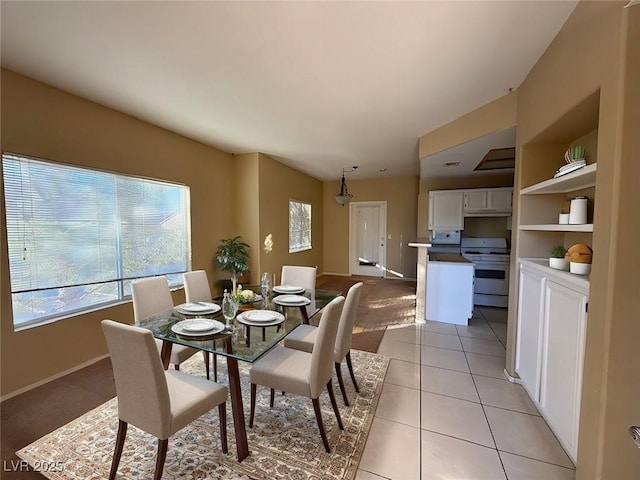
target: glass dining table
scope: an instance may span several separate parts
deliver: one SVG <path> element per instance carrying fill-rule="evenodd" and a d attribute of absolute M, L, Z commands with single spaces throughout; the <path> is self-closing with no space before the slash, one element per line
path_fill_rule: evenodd
<path fill-rule="evenodd" d="M 276 311 L 284 316 L 284 320 L 276 325 L 262 326 L 257 323 L 246 325 L 251 322 L 240 323 L 240 319 L 235 318 L 233 329 L 227 329 L 213 335 L 184 336 L 176 333 L 171 329 L 176 323 L 196 317 L 215 319 L 225 323 L 221 310 L 211 314 L 185 314 L 183 309 L 175 308 L 154 315 L 135 323 L 135 326 L 150 330 L 156 338 L 163 341 L 161 355 L 164 366 L 167 370 L 173 344 L 179 344 L 226 357 L 231 405 L 232 409 L 238 461 L 243 461 L 249 454 L 243 405 L 238 361 L 253 363 L 265 354 L 301 323 L 307 323 L 325 306 L 342 293 L 337 291 L 315 289 L 315 291 L 307 291 L 300 295 L 309 299 L 308 305 L 279 305 L 276 294 L 265 301 L 261 300 L 255 303 L 241 305 L 238 314 L 256 309 Z M 220 305 L 222 299 L 213 299 L 213 303 Z M 257 291 L 261 287 L 245 287 Z"/>

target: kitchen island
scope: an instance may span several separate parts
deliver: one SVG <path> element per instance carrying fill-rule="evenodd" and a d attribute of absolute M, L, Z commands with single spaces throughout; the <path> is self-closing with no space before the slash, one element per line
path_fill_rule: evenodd
<path fill-rule="evenodd" d="M 418 241 L 409 243 L 407 245 L 418 249 L 417 271 L 416 294 L 416 306 L 415 319 L 416 323 L 425 323 L 426 321 L 425 311 L 426 289 L 427 276 L 428 250 L 432 245 L 427 241 Z"/>
<path fill-rule="evenodd" d="M 463 325 L 468 325 L 468 321 L 473 314 L 474 264 L 460 255 L 439 253 L 440 254 L 430 254 L 427 264 L 426 313 L 426 320 Z"/>

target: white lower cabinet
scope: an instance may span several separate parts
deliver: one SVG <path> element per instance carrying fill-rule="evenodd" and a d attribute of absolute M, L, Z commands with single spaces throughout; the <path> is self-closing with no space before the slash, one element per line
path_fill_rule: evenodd
<path fill-rule="evenodd" d="M 521 261 L 519 294 L 516 369 L 523 385 L 572 460 L 576 462 L 582 383 L 588 295 L 588 281 L 567 281 L 569 274 L 564 272 L 555 273 L 552 269 Z"/>

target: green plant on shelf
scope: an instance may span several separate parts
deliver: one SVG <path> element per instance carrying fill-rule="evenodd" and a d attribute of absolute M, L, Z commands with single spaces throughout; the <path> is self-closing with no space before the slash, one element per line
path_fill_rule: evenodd
<path fill-rule="evenodd" d="M 564 258 L 566 253 L 567 253 L 567 249 L 562 245 L 555 245 L 551 247 L 550 252 L 550 257 L 553 258 Z"/>

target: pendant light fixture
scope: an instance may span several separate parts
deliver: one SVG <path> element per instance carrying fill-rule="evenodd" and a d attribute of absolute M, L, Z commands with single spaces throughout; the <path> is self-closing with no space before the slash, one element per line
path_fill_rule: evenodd
<path fill-rule="evenodd" d="M 344 174 L 356 170 L 359 166 L 353 166 L 351 170 L 345 170 L 343 167 L 342 172 L 341 185 L 339 194 L 335 196 L 336 202 L 342 206 L 348 203 L 354 197 L 348 191 Z"/>

